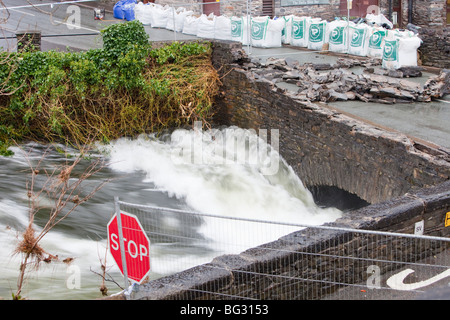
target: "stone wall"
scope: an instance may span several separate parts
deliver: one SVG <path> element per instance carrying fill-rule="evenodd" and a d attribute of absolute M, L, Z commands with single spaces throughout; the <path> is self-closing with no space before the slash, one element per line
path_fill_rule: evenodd
<path fill-rule="evenodd" d="M 275 0 L 275 16 L 282 16 L 289 15 L 293 14 L 299 16 L 310 16 L 316 18 L 321 18 L 329 21 L 333 21 L 336 16 L 341 16 L 339 7 L 340 5 L 340 0 L 330 0 L 329 4 L 311 5 L 287 6 L 281 6 L 281 0 Z"/>
<path fill-rule="evenodd" d="M 347 230 L 379 230 L 412 234 L 416 222 L 424 220 L 424 235 L 450 237 L 450 227 L 445 227 L 446 213 L 450 211 L 450 167 L 447 153 L 429 146 L 416 144 L 404 136 L 377 128 L 314 105 L 299 103 L 271 86 L 270 82 L 256 79 L 240 69 L 239 65 L 246 62 L 246 56 L 237 43 L 215 42 L 213 58 L 216 67 L 221 67 L 224 94 L 221 99 L 221 112 L 216 116 L 228 123 L 250 128 L 281 128 L 281 150 L 302 178 L 327 184 L 335 182 L 351 184 L 340 188 L 350 189 L 376 203 L 357 210 L 347 212 L 338 220 L 321 228 L 308 228 L 287 235 L 276 241 L 247 250 L 239 254 L 219 256 L 210 262 L 173 275 L 154 280 L 134 288 L 129 299 L 224 299 L 230 295 L 258 299 L 320 299 L 333 292 L 337 288 L 327 280 L 332 276 L 333 282 L 352 283 L 364 283 L 368 276 L 367 269 L 371 258 L 375 257 L 386 260 L 396 257 L 403 257 L 408 261 L 414 261 L 438 254 L 445 248 L 434 243 L 428 248 L 417 247 L 418 242 L 394 238 L 381 238 Z M 390 263 L 380 265 L 381 273 L 393 270 Z M 344 257 L 352 256 L 357 263 L 343 262 Z M 126 299 L 122 293 L 113 299 Z M 312 167 L 309 171 L 302 167 Z"/>
<path fill-rule="evenodd" d="M 339 226 L 340 229 L 325 229 L 308 228 L 285 236 L 276 241 L 256 247 L 235 255 L 224 255 L 216 258 L 210 263 L 198 266 L 182 272 L 146 283 L 136 288 L 131 294 L 130 299 L 226 299 L 230 297 L 242 296 L 251 299 L 322 299 L 339 288 L 335 283 L 364 284 L 368 277 L 368 267 L 374 263 L 371 259 L 375 257 L 381 261 L 417 262 L 421 259 L 440 254 L 448 244 L 437 241 L 428 243 L 402 237 L 386 237 L 349 231 L 343 228 L 351 228 L 413 233 L 415 221 L 425 220 L 425 234 L 446 237 L 450 236 L 450 227 L 444 227 L 445 213 L 450 210 L 450 181 L 440 185 L 352 212 L 327 227 Z M 394 263 L 376 262 L 381 274 L 397 270 Z"/>
<path fill-rule="evenodd" d="M 421 28 L 419 35 L 423 42 L 419 50 L 419 54 L 422 64 L 426 66 L 430 66 L 440 68 L 450 68 L 450 27 L 445 28 Z"/>
<path fill-rule="evenodd" d="M 226 93 L 217 101 L 218 112 L 215 120 L 221 124 L 238 126 L 255 130 L 264 129 L 278 129 L 280 137 L 280 153 L 293 168 L 298 175 L 307 186 L 335 186 L 354 194 L 370 203 L 381 202 L 417 189 L 437 184 L 450 179 L 450 151 L 436 146 L 422 144 L 396 132 L 377 127 L 337 112 L 323 104 L 316 104 L 298 100 L 289 93 L 277 88 L 272 82 L 245 69 L 245 57 L 234 43 L 229 45 L 233 47 L 230 51 L 224 49 L 227 44 L 216 43 L 216 54 L 215 59 L 217 65 L 227 65 L 227 61 L 233 60 L 238 63 L 231 64 L 232 68 L 223 80 L 222 91 Z"/>

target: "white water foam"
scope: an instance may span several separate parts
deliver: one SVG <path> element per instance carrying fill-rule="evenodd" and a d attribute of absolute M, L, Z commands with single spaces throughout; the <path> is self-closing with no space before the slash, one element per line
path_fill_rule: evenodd
<path fill-rule="evenodd" d="M 341 216 L 341 211 L 334 208 L 319 208 L 314 202 L 313 197 L 293 171 L 272 147 L 261 148 L 263 141 L 252 131 L 232 127 L 218 131 L 177 130 L 164 139 L 156 139 L 152 136 L 142 136 L 136 139 L 119 139 L 109 146 L 110 167 L 117 171 L 130 173 L 136 171 L 144 172 L 149 183 L 179 199 L 183 199 L 190 210 L 214 215 L 279 222 L 312 225 L 319 225 L 333 221 Z M 267 228 L 275 229 L 269 225 L 252 230 L 248 223 L 209 219 L 210 223 L 204 224 L 202 232 L 206 237 L 213 240 L 217 250 L 227 252 L 220 244 L 239 242 L 249 247 L 268 242 L 299 228 L 298 227 L 282 228 L 269 232 Z M 269 167 L 278 170 L 266 174 Z M 258 153 L 257 157 L 252 159 L 250 155 Z M 141 204 L 146 204 L 144 198 Z"/>

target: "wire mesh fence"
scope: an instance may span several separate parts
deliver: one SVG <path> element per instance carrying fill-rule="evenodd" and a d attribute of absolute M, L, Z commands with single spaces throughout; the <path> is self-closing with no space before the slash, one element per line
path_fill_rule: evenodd
<path fill-rule="evenodd" d="M 435 285 L 448 285 L 450 273 L 450 239 L 446 238 L 321 226 L 315 226 L 219 216 L 181 210 L 131 204 L 119 201 L 120 210 L 136 216 L 150 239 L 150 255 L 152 271 L 147 282 L 141 285 L 140 293 L 134 297 L 146 298 L 151 296 L 166 299 L 276 299 L 291 300 L 344 299 L 348 300 L 369 299 L 397 299 L 416 298 Z M 162 295 L 155 291 L 168 291 Z"/>

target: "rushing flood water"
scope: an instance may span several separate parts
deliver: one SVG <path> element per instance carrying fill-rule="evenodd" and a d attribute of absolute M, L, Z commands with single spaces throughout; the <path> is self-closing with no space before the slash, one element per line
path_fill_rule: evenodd
<path fill-rule="evenodd" d="M 101 153 L 91 156 L 105 158 L 108 162 L 104 169 L 86 182 L 86 187 L 98 185 L 105 179 L 113 179 L 91 199 L 44 237 L 42 245 L 46 250 L 60 258 L 73 257 L 74 261 L 69 265 L 62 263 L 42 263 L 39 271 L 29 273 L 22 295 L 32 299 L 89 299 L 100 297 L 101 278 L 93 272 L 100 272 L 101 261 L 106 255 L 108 272 L 121 285 L 122 277 L 107 251 L 106 226 L 114 211 L 113 197 L 118 195 L 121 200 L 132 203 L 184 209 L 227 216 L 317 225 L 336 220 L 342 212 L 333 208 L 320 208 L 315 205 L 310 192 L 304 188 L 300 180 L 274 149 L 269 146 L 256 133 L 236 128 L 227 128 L 219 131 L 177 130 L 160 138 L 144 136 L 133 139 L 121 139 L 101 148 Z M 64 154 L 40 145 L 27 145 L 15 149 L 15 155 L 7 158 L 1 156 L 0 215 L 1 267 L 0 284 L 0 297 L 9 298 L 16 288 L 20 257 L 12 255 L 17 239 L 17 232 L 24 229 L 27 224 L 28 208 L 26 185 L 29 171 L 29 162 L 36 164 L 47 153 L 43 164 L 49 170 L 68 161 Z M 164 250 L 154 250 L 151 279 L 176 271 L 173 266 L 157 261 L 163 258 Z M 179 252 L 179 261 L 197 255 L 195 248 L 188 252 Z M 207 262 L 222 251 L 211 254 L 193 261 L 197 263 Z M 36 228 L 41 227 L 45 220 L 46 210 L 36 218 Z M 240 232 L 252 236 L 252 229 L 238 230 L 225 236 L 234 237 Z M 111 282 L 106 282 L 110 293 L 119 292 L 119 288 Z M 204 230 L 208 237 L 220 236 L 215 230 Z M 257 241 L 269 241 L 274 235 L 267 234 L 268 238 Z M 83 160 L 81 164 L 86 166 L 90 160 Z M 256 245 L 249 242 L 248 246 Z"/>

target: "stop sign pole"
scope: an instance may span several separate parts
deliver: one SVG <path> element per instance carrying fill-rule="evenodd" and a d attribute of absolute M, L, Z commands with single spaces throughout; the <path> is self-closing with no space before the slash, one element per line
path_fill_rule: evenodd
<path fill-rule="evenodd" d="M 112 256 L 117 264 L 124 277 L 125 288 L 128 286 L 128 279 L 138 283 L 142 282 L 148 274 L 150 270 L 150 260 L 149 253 L 150 241 L 136 216 L 129 214 L 120 212 L 120 204 L 117 197 L 115 197 L 115 214 L 109 222 L 107 227 L 108 239 L 108 246 Z"/>
<path fill-rule="evenodd" d="M 122 269 L 124 277 L 124 288 L 128 288 L 128 280 L 127 267 L 125 254 L 125 250 L 123 233 L 120 208 L 119 201 L 118 197 L 115 197 L 115 211 L 117 220 L 119 239 L 121 251 L 121 253 Z"/>

